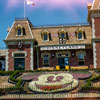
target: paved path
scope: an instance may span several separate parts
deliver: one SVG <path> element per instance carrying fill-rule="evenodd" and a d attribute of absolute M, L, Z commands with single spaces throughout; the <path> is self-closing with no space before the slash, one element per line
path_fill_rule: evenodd
<path fill-rule="evenodd" d="M 76 94 L 77 93 L 73 94 L 66 93 L 68 94 L 64 93 L 62 94 L 23 94 L 19 95 L 13 94 L 2 96 L 0 96 L 0 99 L 5 99 L 10 98 L 11 99 L 22 98 L 29 99 L 27 98 L 34 99 L 32 98 L 36 99 L 40 99 L 43 98 L 41 99 L 48 98 L 46 99 L 57 98 L 55 99 L 60 98 L 82 98 L 86 97 L 84 98 L 89 97 L 100 97 L 100 94 L 96 93 L 78 93 Z"/>

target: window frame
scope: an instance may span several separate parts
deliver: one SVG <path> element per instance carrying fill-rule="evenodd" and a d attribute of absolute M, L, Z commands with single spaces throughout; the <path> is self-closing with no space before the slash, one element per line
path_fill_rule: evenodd
<path fill-rule="evenodd" d="M 49 35 L 50 33 L 46 30 L 44 30 L 41 34 L 43 42 L 47 42 L 51 39 L 49 39 Z M 47 35 L 47 40 L 44 40 L 44 35 Z"/>
<path fill-rule="evenodd" d="M 66 40 L 66 34 L 65 33 L 61 33 L 60 34 L 60 38 L 64 39 L 65 38 Z M 62 34 L 65 36 L 63 37 L 62 38 Z"/>
<path fill-rule="evenodd" d="M 43 35 L 43 41 L 48 41 L 48 35 L 49 34 L 45 33 Z M 47 39 L 45 40 L 44 36 L 47 35 Z"/>
<path fill-rule="evenodd" d="M 58 31 L 59 37 L 59 44 L 66 44 L 67 37 L 67 33 L 64 29 L 60 29 L 59 33 Z M 62 39 L 62 34 L 64 34 L 64 37 Z"/>
<path fill-rule="evenodd" d="M 17 36 L 22 36 L 22 30 L 23 29 L 19 28 L 17 30 Z M 20 33 L 19 35 L 19 31 L 20 29 Z"/>
<path fill-rule="evenodd" d="M 82 32 L 78 32 L 78 36 L 77 35 L 78 40 L 83 40 L 83 33 Z M 79 36 L 79 35 L 81 35 L 81 39 Z"/>
<path fill-rule="evenodd" d="M 47 54 L 46 56 L 46 53 L 43 57 L 43 64 L 44 66 L 48 65 L 49 66 L 49 55 Z M 47 60 L 48 62 L 46 64 L 45 61 L 44 57 L 47 56 L 48 56 Z"/>
<path fill-rule="evenodd" d="M 82 30 L 77 30 L 77 40 L 84 40 L 84 36 L 83 32 L 85 31 Z M 79 35 L 81 32 L 82 37 L 83 38 L 79 39 Z"/>
<path fill-rule="evenodd" d="M 78 54 L 78 66 L 84 66 L 85 64 L 85 57 L 83 53 L 79 53 L 81 54 Z M 83 59 L 80 59 L 79 56 L 80 55 L 83 54 Z M 79 64 L 79 62 L 84 62 L 84 64 L 82 65 Z"/>
<path fill-rule="evenodd" d="M 17 53 L 17 52 L 13 54 L 14 62 L 14 70 L 18 69 L 25 70 L 25 60 L 26 54 L 23 52 L 18 53 L 20 52 Z M 17 66 L 17 67 L 16 69 L 16 64 L 15 63 L 19 61 L 20 63 L 17 63 L 20 64 L 21 63 L 22 65 L 22 63 L 21 59 L 23 59 L 24 63 L 23 62 L 24 66 Z M 21 55 L 22 53 L 22 57 Z M 15 57 L 15 55 L 16 55 L 16 56 Z M 16 60 L 18 61 L 15 61 Z M 21 68 L 22 67 L 24 68 Z"/>
<path fill-rule="evenodd" d="M 67 32 L 63 29 L 62 29 L 58 32 L 59 34 L 59 38 L 61 38 L 61 34 L 64 34 L 64 38 L 66 39 L 66 34 Z"/>
<path fill-rule="evenodd" d="M 45 52 L 41 54 L 41 56 L 43 63 L 43 67 L 50 67 L 50 59 L 49 61 L 50 57 L 50 53 L 46 52 Z M 48 55 L 48 64 L 47 62 L 48 66 L 45 66 L 44 61 L 44 56 L 47 55 Z"/>
<path fill-rule="evenodd" d="M 23 36 L 23 29 L 22 25 L 18 24 L 15 28 L 15 30 L 16 36 L 20 37 L 21 36 Z M 20 29 L 21 30 L 21 34 L 19 36 L 18 31 Z"/>
<path fill-rule="evenodd" d="M 85 60 L 86 52 L 82 50 L 78 51 L 77 50 L 76 54 L 78 58 L 78 66 L 85 66 Z M 83 54 L 84 59 L 83 60 L 79 59 L 79 55 L 82 54 Z M 79 61 L 80 62 L 83 61 L 84 63 L 84 65 L 79 65 Z"/>

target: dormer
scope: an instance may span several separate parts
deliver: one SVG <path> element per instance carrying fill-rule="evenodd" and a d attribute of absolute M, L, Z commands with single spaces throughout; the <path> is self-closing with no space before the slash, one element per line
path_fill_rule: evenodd
<path fill-rule="evenodd" d="M 60 29 L 62 30 L 59 30 L 58 34 L 59 32 L 59 38 L 66 38 L 66 31 L 64 29 Z"/>
<path fill-rule="evenodd" d="M 82 28 L 78 28 L 75 33 L 76 33 L 76 36 L 77 40 L 82 40 L 86 39 L 85 29 L 84 31 Z"/>
<path fill-rule="evenodd" d="M 61 44 L 65 44 L 67 39 L 68 39 L 68 35 L 66 31 L 67 30 L 61 29 L 58 31 L 59 39 L 59 43 Z"/>
<path fill-rule="evenodd" d="M 41 33 L 42 40 L 46 42 L 47 41 L 51 40 L 51 36 L 49 31 L 47 30 L 43 30 Z"/>
<path fill-rule="evenodd" d="M 31 39 L 29 40 L 33 39 L 32 26 L 30 26 L 30 20 L 29 22 L 28 18 L 20 18 L 22 19 L 19 18 L 17 19 L 15 19 L 10 29 L 9 30 L 7 35 L 4 41 L 7 42 L 7 41 L 16 40 L 24 40 L 29 39 L 27 40 Z"/>
<path fill-rule="evenodd" d="M 25 35 L 25 31 L 24 27 L 20 24 L 18 24 L 17 26 L 16 24 L 15 31 L 16 36 L 21 36 Z"/>

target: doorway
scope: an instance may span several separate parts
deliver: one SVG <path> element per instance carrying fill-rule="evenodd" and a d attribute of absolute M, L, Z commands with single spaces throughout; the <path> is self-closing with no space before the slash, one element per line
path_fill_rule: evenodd
<path fill-rule="evenodd" d="M 65 58 L 58 58 L 58 64 L 60 67 L 60 69 L 65 69 L 65 66 L 69 65 L 69 58 L 67 57 L 63 57 Z"/>
<path fill-rule="evenodd" d="M 25 58 L 15 58 L 14 61 L 14 70 L 25 70 Z"/>

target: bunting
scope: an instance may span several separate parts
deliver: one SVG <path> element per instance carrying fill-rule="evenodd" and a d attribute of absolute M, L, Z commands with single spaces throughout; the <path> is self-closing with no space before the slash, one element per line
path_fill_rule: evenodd
<path fill-rule="evenodd" d="M 75 33 L 68 33 L 69 38 L 70 37 L 74 37 L 75 35 Z"/>

